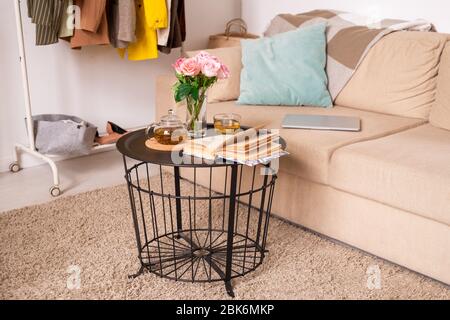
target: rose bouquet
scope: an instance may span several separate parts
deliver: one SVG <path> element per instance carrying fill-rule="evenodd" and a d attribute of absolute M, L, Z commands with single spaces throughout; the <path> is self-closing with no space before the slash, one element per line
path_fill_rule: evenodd
<path fill-rule="evenodd" d="M 185 100 L 187 108 L 187 128 L 191 137 L 203 136 L 206 132 L 206 112 L 207 90 L 215 84 L 220 79 L 226 79 L 231 75 L 226 65 L 220 62 L 218 58 L 204 51 L 202 51 L 194 57 L 190 58 L 179 58 L 173 66 L 175 70 L 178 81 L 174 86 L 174 98 L 177 103 Z"/>

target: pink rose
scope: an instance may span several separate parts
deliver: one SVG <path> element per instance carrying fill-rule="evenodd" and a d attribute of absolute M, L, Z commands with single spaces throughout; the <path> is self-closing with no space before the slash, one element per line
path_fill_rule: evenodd
<path fill-rule="evenodd" d="M 198 75 L 201 71 L 202 67 L 201 66 L 195 58 L 188 58 L 190 59 L 186 59 L 181 63 L 180 68 L 181 74 L 182 74 L 186 76 L 194 76 Z"/>
<path fill-rule="evenodd" d="M 218 76 L 218 73 L 221 67 L 221 64 L 218 62 L 212 59 L 211 59 L 204 61 L 202 67 L 202 73 L 207 77 L 214 77 Z"/>
<path fill-rule="evenodd" d="M 199 64 L 203 66 L 203 64 L 209 61 L 213 60 L 217 62 L 219 62 L 217 58 L 214 56 L 205 51 L 202 51 L 196 55 L 195 58 L 198 62 Z"/>
<path fill-rule="evenodd" d="M 171 66 L 173 66 L 177 74 L 182 74 L 181 67 L 182 64 L 185 60 L 185 58 L 180 58 Z"/>
<path fill-rule="evenodd" d="M 231 75 L 231 73 L 227 66 L 223 64 L 221 64 L 221 67 L 218 72 L 217 77 L 220 79 L 228 79 Z"/>

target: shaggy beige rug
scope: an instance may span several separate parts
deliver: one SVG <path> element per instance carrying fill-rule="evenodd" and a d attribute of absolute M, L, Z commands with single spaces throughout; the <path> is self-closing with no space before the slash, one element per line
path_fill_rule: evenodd
<path fill-rule="evenodd" d="M 203 284 L 184 283 L 161 279 L 148 273 L 133 280 L 128 280 L 127 275 L 135 273 L 139 266 L 126 186 L 119 186 L 60 199 L 46 204 L 21 209 L 0 214 L 0 298 L 5 299 L 229 299 L 225 292 L 223 283 Z M 286 223 L 276 218 L 272 218 L 270 228 L 268 243 L 269 254 L 261 267 L 254 272 L 233 281 L 237 299 L 450 299 L 450 287 L 387 262 Z M 378 269 L 381 276 L 381 288 L 368 287 L 368 278 Z M 67 285 L 79 271 L 80 289 Z M 190 188 L 189 182 L 183 181 L 182 187 Z"/>

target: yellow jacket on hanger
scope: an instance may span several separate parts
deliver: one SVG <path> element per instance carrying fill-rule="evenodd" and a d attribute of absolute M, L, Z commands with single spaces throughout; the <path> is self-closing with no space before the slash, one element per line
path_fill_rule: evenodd
<path fill-rule="evenodd" d="M 124 57 L 126 52 L 128 52 L 128 60 L 145 60 L 158 58 L 157 37 L 157 29 L 168 28 L 168 14 L 166 6 L 166 0 L 135 0 L 137 17 L 136 28 L 136 42 L 130 44 L 127 49 L 119 49 L 120 56 Z"/>

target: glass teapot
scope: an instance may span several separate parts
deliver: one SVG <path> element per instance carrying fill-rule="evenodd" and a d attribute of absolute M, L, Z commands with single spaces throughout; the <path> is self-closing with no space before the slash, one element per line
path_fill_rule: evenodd
<path fill-rule="evenodd" d="M 161 118 L 159 123 L 154 123 L 149 126 L 146 130 L 146 134 L 148 138 L 154 138 L 159 143 L 165 145 L 176 145 L 184 142 L 187 138 L 187 130 L 185 126 L 176 114 L 174 110 L 170 109 L 167 116 L 166 115 Z"/>

